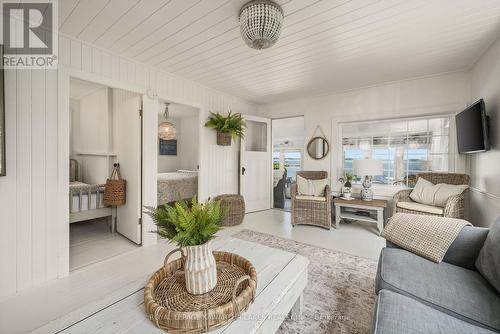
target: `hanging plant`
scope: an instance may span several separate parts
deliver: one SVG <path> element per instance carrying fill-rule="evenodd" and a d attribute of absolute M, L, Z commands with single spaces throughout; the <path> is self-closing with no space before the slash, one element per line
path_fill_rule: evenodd
<path fill-rule="evenodd" d="M 246 127 L 245 121 L 239 113 L 234 114 L 229 110 L 227 117 L 219 113 L 215 113 L 211 112 L 205 126 L 217 130 L 217 144 L 224 146 L 231 146 L 231 139 L 243 138 Z"/>

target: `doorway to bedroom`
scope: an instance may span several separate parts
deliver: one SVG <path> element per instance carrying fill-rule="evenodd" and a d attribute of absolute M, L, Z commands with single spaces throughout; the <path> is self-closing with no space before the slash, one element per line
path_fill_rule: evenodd
<path fill-rule="evenodd" d="M 296 181 L 296 173 L 303 169 L 303 158 L 305 141 L 304 132 L 304 116 L 297 117 L 293 117 L 277 119 L 272 120 L 273 159 L 273 196 L 274 208 L 291 211 L 291 187 Z"/>
<path fill-rule="evenodd" d="M 142 95 L 131 92 L 77 79 L 70 78 L 70 187 L 69 191 L 70 223 L 70 271 L 78 269 L 136 249 L 142 242 L 140 219 L 141 219 L 142 185 L 141 177 L 142 171 L 142 124 L 140 115 Z M 106 181 L 116 166 L 118 177 L 126 181 L 125 194 L 125 202 L 121 205 L 109 206 L 104 199 Z"/>
<path fill-rule="evenodd" d="M 199 109 L 194 107 L 182 104 L 170 102 L 165 100 L 159 100 L 158 121 L 158 205 L 172 204 L 176 201 L 183 200 L 190 203 L 193 197 L 198 195 L 199 173 L 199 136 L 200 126 Z"/>

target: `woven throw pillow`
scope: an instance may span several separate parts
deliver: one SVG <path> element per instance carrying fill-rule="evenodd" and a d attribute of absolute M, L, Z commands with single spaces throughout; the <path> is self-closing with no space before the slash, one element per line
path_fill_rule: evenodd
<path fill-rule="evenodd" d="M 500 293 L 500 217 L 490 229 L 489 233 L 476 261 L 476 268 L 495 289 Z"/>
<path fill-rule="evenodd" d="M 441 262 L 448 249 L 465 225 L 472 225 L 464 220 L 451 218 L 400 213 L 396 213 L 389 221 L 382 233 L 382 237 L 404 249 L 437 263 Z"/>
<path fill-rule="evenodd" d="M 300 195 L 315 196 L 324 196 L 324 191 L 326 186 L 328 182 L 328 179 L 313 180 L 307 179 L 297 175 L 297 191 Z"/>

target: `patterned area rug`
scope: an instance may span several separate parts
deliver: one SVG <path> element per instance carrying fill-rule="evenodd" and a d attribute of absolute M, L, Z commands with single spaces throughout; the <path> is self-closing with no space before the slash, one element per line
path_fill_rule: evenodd
<path fill-rule="evenodd" d="M 374 282 L 376 273 L 377 261 L 319 247 L 248 230 L 244 230 L 233 236 L 238 238 L 291 252 L 297 253 L 306 257 L 310 260 L 308 276 L 309 281 L 304 292 L 304 300 L 303 317 L 299 320 L 286 319 L 277 333 L 313 333 L 317 334 L 324 333 L 360 334 L 369 333 L 376 296 L 374 290 Z"/>

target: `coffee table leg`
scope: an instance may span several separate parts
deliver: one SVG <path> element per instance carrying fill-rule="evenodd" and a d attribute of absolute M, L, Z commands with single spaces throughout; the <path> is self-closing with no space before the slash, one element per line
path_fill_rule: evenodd
<path fill-rule="evenodd" d="M 300 295 L 293 306 L 291 310 L 291 319 L 295 321 L 300 319 L 302 313 L 303 305 L 303 294 L 301 293 Z"/>

